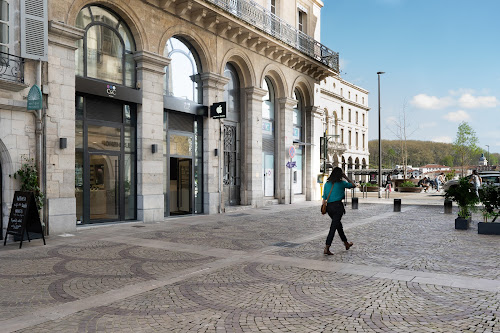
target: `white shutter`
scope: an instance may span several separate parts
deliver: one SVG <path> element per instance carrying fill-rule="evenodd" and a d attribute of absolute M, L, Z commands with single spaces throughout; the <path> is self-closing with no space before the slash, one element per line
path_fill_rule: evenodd
<path fill-rule="evenodd" d="M 47 5 L 47 0 L 21 0 L 21 55 L 23 58 L 36 60 L 47 61 L 48 59 L 48 28 Z"/>

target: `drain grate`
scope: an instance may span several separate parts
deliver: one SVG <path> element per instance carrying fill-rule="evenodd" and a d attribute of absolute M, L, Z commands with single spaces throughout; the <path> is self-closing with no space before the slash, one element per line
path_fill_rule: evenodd
<path fill-rule="evenodd" d="M 233 217 L 249 216 L 251 214 L 243 213 L 239 213 L 237 214 L 228 214 L 228 216 Z"/>
<path fill-rule="evenodd" d="M 282 242 L 280 242 L 278 243 L 272 244 L 272 246 L 282 247 L 293 248 L 298 246 L 302 244 L 298 243 Z"/>
<path fill-rule="evenodd" d="M 135 225 L 131 227 L 138 228 L 143 228 L 146 226 L 140 225 Z"/>

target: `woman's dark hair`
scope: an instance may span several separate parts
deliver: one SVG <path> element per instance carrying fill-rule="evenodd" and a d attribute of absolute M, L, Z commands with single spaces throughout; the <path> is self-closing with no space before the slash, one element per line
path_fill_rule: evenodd
<path fill-rule="evenodd" d="M 474 175 L 478 175 L 478 174 L 477 170 L 473 170 L 472 174 Z"/>
<path fill-rule="evenodd" d="M 335 167 L 332 171 L 328 179 L 326 180 L 329 182 L 334 183 L 342 181 L 343 172 L 341 168 L 339 167 Z"/>

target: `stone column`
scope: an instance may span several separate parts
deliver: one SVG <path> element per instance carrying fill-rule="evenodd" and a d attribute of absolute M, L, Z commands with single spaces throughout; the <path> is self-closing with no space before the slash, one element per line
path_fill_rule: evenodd
<path fill-rule="evenodd" d="M 48 70 L 47 75 L 48 89 L 44 89 L 48 96 L 45 122 L 46 140 L 45 154 L 46 158 L 46 192 L 48 215 L 47 225 L 49 233 L 54 235 L 63 233 L 76 231 L 75 169 L 75 59 L 76 41 L 84 37 L 83 30 L 59 22 L 49 21 L 48 47 Z M 59 141 L 62 137 L 67 139 L 67 148 L 59 149 Z"/>
<path fill-rule="evenodd" d="M 223 187 L 221 180 L 221 171 L 223 154 L 223 147 L 221 143 L 221 127 L 224 120 L 212 119 L 210 116 L 204 120 L 203 126 L 204 146 L 203 160 L 204 162 L 204 181 L 203 185 L 204 197 L 204 213 L 213 214 L 224 211 L 222 196 Z M 224 97 L 224 86 L 230 81 L 226 77 L 213 73 L 206 73 L 200 74 L 202 83 L 203 95 L 203 104 L 209 107 L 216 102 L 222 102 Z M 215 157 L 215 149 L 219 151 Z"/>
<path fill-rule="evenodd" d="M 262 178 L 263 174 L 262 147 L 262 98 L 266 95 L 267 91 L 257 87 L 250 87 L 245 89 L 245 102 L 246 104 L 245 111 L 242 115 L 242 149 L 243 153 L 242 160 L 242 182 L 241 200 L 243 205 L 250 205 L 255 207 L 259 207 L 263 206 L 263 189 Z"/>
<path fill-rule="evenodd" d="M 306 110 L 307 124 L 310 124 L 307 135 L 307 142 L 313 143 L 308 152 L 306 162 L 308 172 L 306 176 L 306 200 L 310 201 L 313 200 L 319 200 L 321 196 L 321 190 L 316 178 L 319 173 L 320 175 L 320 139 L 323 135 L 323 125 L 322 120 L 324 116 L 324 112 L 319 107 L 313 106 Z"/>
<path fill-rule="evenodd" d="M 142 105 L 138 105 L 137 112 L 137 219 L 146 222 L 164 220 L 163 167 L 163 142 L 164 138 L 163 125 L 163 113 L 164 67 L 170 63 L 170 59 L 147 51 L 139 51 L 134 54 L 134 58 L 137 64 L 137 81 L 141 84 L 142 95 Z M 153 144 L 157 145 L 158 151 L 153 154 L 152 149 Z"/>
<path fill-rule="evenodd" d="M 275 131 L 275 137 L 278 138 L 277 144 L 275 168 L 276 168 L 275 173 L 277 177 L 276 182 L 276 194 L 280 204 L 290 204 L 292 199 L 291 194 L 291 183 L 290 178 L 291 170 L 285 164 L 290 161 L 289 153 L 289 149 L 293 142 L 293 109 L 297 103 L 295 99 L 285 98 L 278 99 L 279 110 L 278 117 L 277 131 Z"/>

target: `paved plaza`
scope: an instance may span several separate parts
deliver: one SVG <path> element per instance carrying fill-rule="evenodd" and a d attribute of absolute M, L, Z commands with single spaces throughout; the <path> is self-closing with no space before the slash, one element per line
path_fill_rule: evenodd
<path fill-rule="evenodd" d="M 23 243 L 23 248 L 18 250 L 18 243 L 10 243 L 0 249 L 0 332 L 9 332 L 335 332 L 500 332 L 500 236 L 477 235 L 478 214 L 469 230 L 454 230 L 455 206 L 453 215 L 443 213 L 443 199 L 439 194 L 394 195 L 389 199 L 375 197 L 359 198 L 359 209 L 355 210 L 348 204 L 343 222 L 346 235 L 355 245 L 347 252 L 336 234 L 332 247 L 333 256 L 323 256 L 323 248 L 329 226 L 329 218 L 321 215 L 318 201 L 234 211 L 220 215 L 174 218 L 155 223 L 131 223 L 94 227 L 81 227 L 75 235 L 50 236 L 45 247 L 39 239 Z M 393 212 L 393 197 L 402 198 L 402 212 Z"/>

